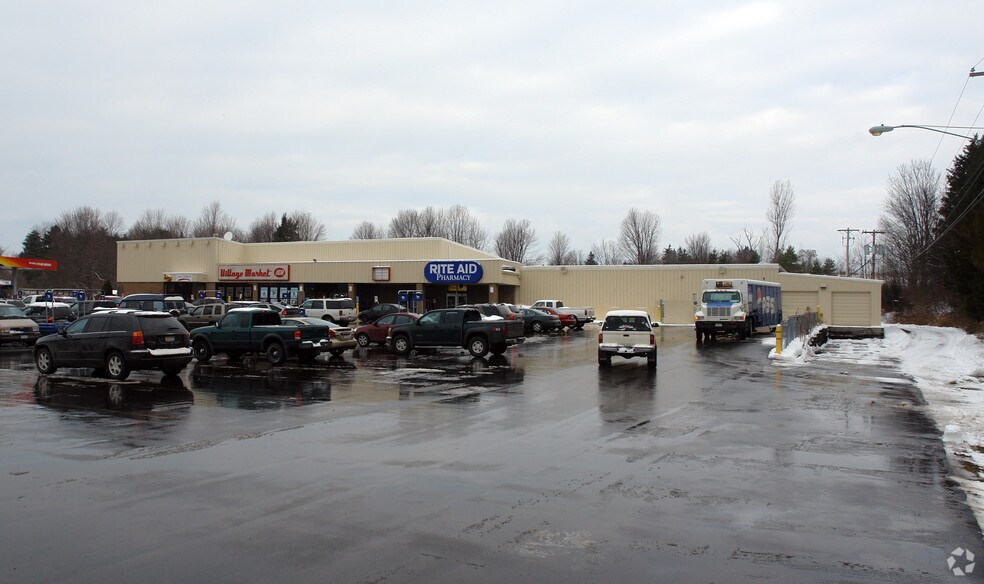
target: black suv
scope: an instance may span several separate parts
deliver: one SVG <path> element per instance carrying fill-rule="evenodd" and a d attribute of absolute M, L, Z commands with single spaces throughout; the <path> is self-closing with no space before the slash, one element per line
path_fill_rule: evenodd
<path fill-rule="evenodd" d="M 121 380 L 127 378 L 131 370 L 159 369 L 168 376 L 178 373 L 193 359 L 189 334 L 176 318 L 168 313 L 121 310 L 94 313 L 78 319 L 59 333 L 45 336 L 38 340 L 34 349 L 34 358 L 37 369 L 43 374 L 53 374 L 58 367 L 90 367 L 115 379 Z"/>
<path fill-rule="evenodd" d="M 383 316 L 394 313 L 406 312 L 406 308 L 398 304 L 386 303 L 381 303 L 375 305 L 368 309 L 362 311 L 357 314 L 357 320 L 362 324 L 371 324 Z"/>

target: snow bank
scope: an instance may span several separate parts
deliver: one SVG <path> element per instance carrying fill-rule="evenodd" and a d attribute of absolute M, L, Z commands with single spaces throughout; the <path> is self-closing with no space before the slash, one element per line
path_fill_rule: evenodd
<path fill-rule="evenodd" d="M 802 365 L 809 361 L 815 353 L 815 347 L 811 346 L 809 341 L 821 331 L 821 325 L 813 329 L 807 336 L 793 338 L 780 354 L 775 348 L 776 342 L 775 337 L 763 340 L 763 345 L 774 347 L 769 354 L 769 359 L 773 360 L 777 365 Z"/>

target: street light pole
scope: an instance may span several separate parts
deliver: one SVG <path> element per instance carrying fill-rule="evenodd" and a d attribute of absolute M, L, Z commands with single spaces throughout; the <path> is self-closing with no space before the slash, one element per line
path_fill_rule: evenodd
<path fill-rule="evenodd" d="M 955 133 L 940 129 L 938 127 L 923 125 L 909 125 L 905 124 L 892 126 L 883 124 L 874 126 L 869 129 L 869 133 L 873 136 L 879 136 L 885 133 L 890 132 L 897 128 L 917 128 L 970 140 L 974 139 L 973 137 Z M 984 128 L 980 127 L 955 127 L 958 129 L 979 130 Z"/>

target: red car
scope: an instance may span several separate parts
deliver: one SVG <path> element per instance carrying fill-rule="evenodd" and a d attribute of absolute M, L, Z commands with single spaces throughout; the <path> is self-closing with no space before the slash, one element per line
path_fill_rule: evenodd
<path fill-rule="evenodd" d="M 381 317 L 371 324 L 363 325 L 357 328 L 355 332 L 356 341 L 360 347 L 367 347 L 372 343 L 376 343 L 380 345 L 385 345 L 388 334 L 393 325 L 411 323 L 417 320 L 418 315 L 411 313 L 393 313 Z"/>
<path fill-rule="evenodd" d="M 561 314 L 554 309 L 549 307 L 537 306 L 535 309 L 555 315 L 559 317 L 561 322 L 562 327 L 565 326 L 573 330 L 577 324 L 577 320 L 575 316 L 571 314 Z"/>

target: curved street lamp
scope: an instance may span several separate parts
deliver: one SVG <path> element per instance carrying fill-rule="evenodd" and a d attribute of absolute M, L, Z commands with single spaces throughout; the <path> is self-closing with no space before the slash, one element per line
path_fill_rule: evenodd
<path fill-rule="evenodd" d="M 869 133 L 873 136 L 879 136 L 885 133 L 890 132 L 897 128 L 917 128 L 957 137 L 973 141 L 973 137 L 954 133 L 940 129 L 938 127 L 922 125 L 908 125 L 904 124 L 891 126 L 887 125 L 877 125 L 870 128 Z M 954 127 L 960 129 L 984 129 L 979 127 Z"/>

